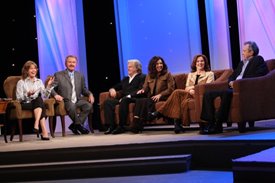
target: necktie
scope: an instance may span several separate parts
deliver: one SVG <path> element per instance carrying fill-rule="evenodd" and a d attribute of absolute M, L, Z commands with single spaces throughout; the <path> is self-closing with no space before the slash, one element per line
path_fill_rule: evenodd
<path fill-rule="evenodd" d="M 71 101 L 74 103 L 76 103 L 77 99 L 75 89 L 74 74 L 72 73 L 70 73 L 70 77 L 72 84 L 73 88 L 72 86 L 72 94 Z"/>

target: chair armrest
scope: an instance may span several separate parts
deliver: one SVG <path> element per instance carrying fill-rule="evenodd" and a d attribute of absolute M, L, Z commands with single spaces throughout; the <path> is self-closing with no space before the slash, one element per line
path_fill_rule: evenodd
<path fill-rule="evenodd" d="M 22 115 L 22 107 L 19 101 L 17 100 L 11 100 L 8 104 L 7 108 L 8 112 L 7 113 L 9 118 L 14 119 L 20 119 Z"/>
<path fill-rule="evenodd" d="M 228 82 L 222 81 L 224 82 L 217 82 L 209 83 L 198 85 L 195 86 L 195 94 L 203 95 L 206 91 L 215 91 L 224 90 L 228 89 Z"/>
<path fill-rule="evenodd" d="M 104 125 L 106 124 L 104 116 L 103 104 L 105 100 L 108 100 L 106 99 L 110 98 L 110 96 L 109 92 L 101 92 L 99 95 L 99 102 L 100 116 L 101 124 Z"/>
<path fill-rule="evenodd" d="M 47 111 L 47 115 L 50 116 L 54 116 L 55 112 L 54 114 L 54 104 L 56 103 L 55 99 L 51 98 L 47 99 L 44 100 L 44 101 Z"/>
<path fill-rule="evenodd" d="M 275 118 L 275 99 L 274 95 L 275 91 L 275 70 L 271 70 L 267 75 L 259 77 L 253 78 L 248 78 L 234 81 L 233 86 L 233 100 L 239 100 L 234 102 L 238 102 L 240 109 L 240 113 L 242 116 L 243 120 L 250 119 L 258 120 L 269 119 Z"/>
<path fill-rule="evenodd" d="M 55 115 L 60 116 L 65 116 L 67 113 L 65 109 L 65 105 L 64 101 L 55 101 Z"/>
<path fill-rule="evenodd" d="M 214 83 L 217 82 L 227 82 L 229 77 L 230 77 L 233 72 L 233 69 L 227 69 L 223 70 L 221 75 L 219 75 L 221 76 L 217 78 L 214 82 Z"/>
<path fill-rule="evenodd" d="M 82 96 L 80 99 L 84 100 L 89 101 L 89 97 L 87 96 Z M 90 112 L 91 113 L 93 113 L 93 106 Z"/>
<path fill-rule="evenodd" d="M 222 71 L 223 72 L 221 76 L 216 80 L 211 83 L 209 83 L 198 85 L 195 86 L 195 93 L 194 97 L 195 101 L 195 107 L 197 111 L 198 116 L 200 115 L 202 103 L 203 96 L 205 92 L 210 91 L 219 91 L 228 89 L 228 77 L 232 74 L 233 70 L 231 69 L 227 69 Z M 196 118 L 199 119 L 199 118 L 200 117 Z"/>
<path fill-rule="evenodd" d="M 99 96 L 99 105 L 102 106 L 102 105 L 106 99 L 110 98 L 109 92 L 101 92 Z"/>
<path fill-rule="evenodd" d="M 208 91 L 224 90 L 228 88 L 228 83 L 224 81 L 223 82 L 219 82 L 213 81 L 215 82 L 209 83 L 198 85 L 195 86 L 195 92 L 194 96 L 195 108 L 196 113 L 195 114 L 195 118 L 197 122 L 201 122 L 200 115 L 201 115 L 201 111 L 203 98 L 205 92 Z"/>
<path fill-rule="evenodd" d="M 194 94 L 195 102 L 197 101 L 195 100 L 201 100 L 197 102 L 199 102 L 199 105 L 202 101 L 203 96 L 205 92 L 210 91 L 219 91 L 228 89 L 228 82 L 225 81 L 221 82 L 217 82 L 213 81 L 215 82 L 209 83 L 198 85 L 195 86 L 195 96 Z"/>

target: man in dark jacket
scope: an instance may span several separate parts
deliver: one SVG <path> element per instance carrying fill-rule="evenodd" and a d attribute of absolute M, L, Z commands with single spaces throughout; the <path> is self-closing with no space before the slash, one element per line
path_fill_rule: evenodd
<path fill-rule="evenodd" d="M 222 91 L 209 91 L 204 94 L 202 108 L 201 119 L 207 121 L 208 125 L 199 132 L 202 134 L 214 134 L 223 132 L 222 122 L 227 121 L 229 113 L 231 102 L 233 91 L 233 82 L 239 79 L 257 77 L 265 75 L 268 73 L 268 69 L 263 57 L 258 55 L 259 49 L 256 43 L 252 41 L 244 42 L 242 53 L 243 60 L 239 63 L 237 67 L 229 78 L 228 81 L 228 86 L 229 86 L 228 90 Z M 215 113 L 214 101 L 216 97 L 221 97 L 221 104 L 219 110 Z"/>
<path fill-rule="evenodd" d="M 106 134 L 117 134 L 124 133 L 125 131 L 125 126 L 127 121 L 129 104 L 135 102 L 137 95 L 137 91 L 142 88 L 145 79 L 145 75 L 143 74 L 142 73 L 142 68 L 141 64 L 139 60 L 133 59 L 128 61 L 128 76 L 122 79 L 122 81 L 110 89 L 109 90 L 110 98 L 105 101 L 103 105 L 105 121 L 110 123 L 110 127 L 108 129 L 105 133 Z M 115 119 L 115 106 L 118 105 L 119 103 L 119 124 L 116 128 Z"/>

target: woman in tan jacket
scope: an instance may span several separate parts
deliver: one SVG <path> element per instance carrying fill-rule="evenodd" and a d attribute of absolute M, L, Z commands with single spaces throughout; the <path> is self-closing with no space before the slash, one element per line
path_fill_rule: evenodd
<path fill-rule="evenodd" d="M 137 94 L 143 95 L 143 98 L 138 98 L 136 101 L 134 113 L 134 124 L 132 130 L 133 133 L 137 133 L 142 132 L 143 126 L 143 122 L 148 120 L 148 114 L 155 110 L 155 103 L 159 101 L 165 101 L 175 89 L 175 82 L 171 74 L 168 70 L 167 66 L 163 58 L 159 56 L 155 56 L 150 59 L 148 69 L 148 73 L 145 79 L 145 81 L 142 89 L 137 92 Z"/>
<path fill-rule="evenodd" d="M 151 118 L 155 118 L 163 116 L 171 118 L 173 118 L 175 127 L 174 130 L 175 133 L 179 133 L 184 131 L 184 129 L 181 125 L 181 121 L 183 121 L 183 125 L 185 126 L 189 126 L 190 124 L 187 105 L 189 100 L 193 98 L 195 92 L 194 87 L 195 89 L 195 85 L 200 84 L 209 83 L 213 81 L 214 81 L 214 74 L 210 69 L 209 63 L 207 58 L 205 55 L 199 54 L 193 58 L 193 60 L 191 66 L 191 71 L 188 75 L 186 83 L 185 89 L 176 89 L 169 97 L 166 101 L 160 108 L 158 111 L 151 113 Z"/>

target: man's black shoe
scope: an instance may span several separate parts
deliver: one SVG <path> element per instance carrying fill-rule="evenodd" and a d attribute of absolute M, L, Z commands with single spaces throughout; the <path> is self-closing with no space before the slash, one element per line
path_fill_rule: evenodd
<path fill-rule="evenodd" d="M 120 134 L 125 132 L 125 129 L 122 127 L 118 126 L 115 130 L 112 131 L 112 134 Z"/>
<path fill-rule="evenodd" d="M 78 125 L 75 125 L 75 129 L 76 129 L 82 134 L 88 134 L 89 132 L 89 130 L 88 130 L 81 125 L 80 124 L 76 124 Z"/>
<path fill-rule="evenodd" d="M 110 134 L 115 130 L 112 128 L 108 128 L 108 130 L 104 132 L 105 135 Z"/>
<path fill-rule="evenodd" d="M 219 133 L 223 133 L 223 123 L 221 122 L 217 122 L 216 127 L 216 132 Z"/>
<path fill-rule="evenodd" d="M 223 132 L 223 129 L 221 125 L 219 124 L 209 124 L 209 125 L 205 127 L 205 128 L 200 131 L 200 134 L 204 134 L 202 135 L 209 134 L 218 134 Z"/>
<path fill-rule="evenodd" d="M 68 128 L 76 135 L 80 135 L 80 134 L 77 129 L 76 129 L 74 124 L 72 123 Z"/>
<path fill-rule="evenodd" d="M 184 132 L 185 131 L 181 124 L 181 123 L 180 119 L 174 119 L 174 132 L 177 134 L 181 132 Z"/>

